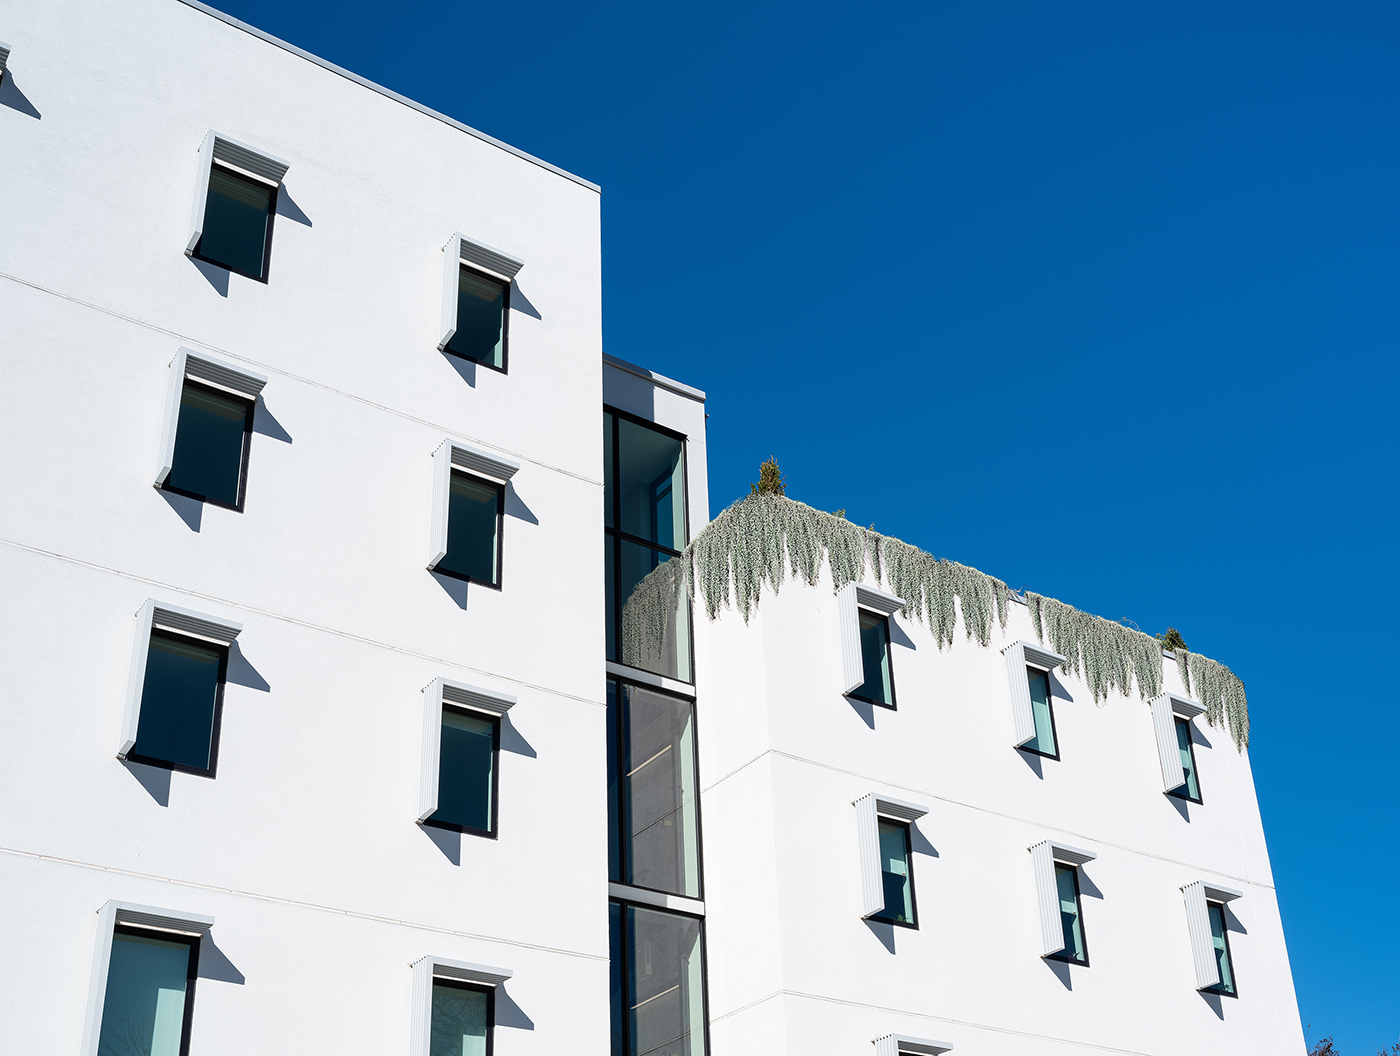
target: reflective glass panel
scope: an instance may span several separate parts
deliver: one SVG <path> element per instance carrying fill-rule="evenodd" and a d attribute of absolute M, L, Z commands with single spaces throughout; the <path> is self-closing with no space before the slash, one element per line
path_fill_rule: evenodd
<path fill-rule="evenodd" d="M 460 271 L 456 331 L 446 350 L 496 369 L 504 369 L 505 339 L 505 285 L 485 277 L 463 267 Z"/>
<path fill-rule="evenodd" d="M 884 895 L 884 909 L 873 918 L 892 922 L 915 924 L 915 915 L 910 864 L 909 828 L 905 825 L 881 819 L 878 824 L 879 828 L 880 862 Z"/>
<path fill-rule="evenodd" d="M 438 810 L 427 820 L 485 832 L 492 831 L 493 768 L 496 738 L 496 722 L 486 717 L 473 715 L 454 708 L 443 707 L 440 747 Z"/>
<path fill-rule="evenodd" d="M 1065 947 L 1060 956 L 1064 959 L 1082 963 L 1087 960 L 1080 911 L 1076 868 L 1056 863 L 1055 873 Z"/>
<path fill-rule="evenodd" d="M 186 942 L 162 940 L 118 931 L 113 935 L 97 1056 L 178 1056 L 181 1046 L 192 946 Z"/>
<path fill-rule="evenodd" d="M 488 1035 L 490 1030 L 490 996 L 485 992 L 436 980 L 433 984 L 430 1047 L 430 1056 L 486 1056 Z"/>
<path fill-rule="evenodd" d="M 697 919 L 628 905 L 621 911 L 626 920 L 624 947 L 627 969 L 625 1004 L 627 1015 L 627 1056 L 705 1056 L 705 1018 L 703 984 L 701 926 Z"/>
<path fill-rule="evenodd" d="M 603 443 L 604 453 L 603 457 L 605 492 L 604 498 L 605 516 L 605 528 L 614 527 L 614 442 L 615 415 L 604 412 Z"/>
<path fill-rule="evenodd" d="M 617 806 L 611 815 L 617 828 L 614 880 L 699 899 L 700 881 L 693 702 L 644 689 L 610 683 L 609 717 L 616 747 L 609 754 L 609 783 Z"/>
<path fill-rule="evenodd" d="M 618 423 L 618 497 L 621 529 L 628 534 L 674 550 L 682 549 L 686 542 L 683 441 L 628 420 L 620 419 Z"/>
<path fill-rule="evenodd" d="M 1213 946 L 1220 980 L 1219 984 L 1213 988 L 1227 994 L 1233 994 L 1235 990 L 1231 960 L 1227 939 L 1223 907 L 1215 903 L 1208 903 L 1208 911 L 1211 925 Z"/>
<path fill-rule="evenodd" d="M 1186 778 L 1185 784 L 1178 791 L 1191 800 L 1199 801 L 1200 796 L 1193 756 L 1190 724 L 1186 719 L 1176 718 L 1175 723 L 1178 745 L 1183 771 Z"/>
<path fill-rule="evenodd" d="M 198 256 L 230 269 L 260 278 L 265 277 L 265 253 L 273 200 L 273 190 L 270 186 L 213 165 L 211 169 L 202 236 L 196 250 Z"/>
<path fill-rule="evenodd" d="M 150 639 L 142 695 L 137 737 L 130 754 L 147 760 L 170 763 L 199 770 L 210 770 L 216 710 L 223 650 L 218 647 L 153 631 Z"/>
<path fill-rule="evenodd" d="M 1051 708 L 1051 702 L 1048 676 L 1045 672 L 1029 667 L 1027 671 L 1036 736 L 1023 747 L 1051 756 L 1057 755 L 1057 750 Z"/>
<path fill-rule="evenodd" d="M 167 487 L 231 506 L 238 506 L 245 437 L 248 426 L 249 402 L 185 381 L 182 391 L 172 467 L 166 481 Z"/>
<path fill-rule="evenodd" d="M 860 609 L 859 614 L 859 628 L 864 676 L 865 682 L 850 695 L 870 702 L 885 705 L 894 705 L 891 675 L 887 620 L 883 617 Z"/>
<path fill-rule="evenodd" d="M 621 544 L 620 591 L 624 602 L 621 608 L 621 662 L 686 682 L 691 682 L 690 604 L 684 590 L 663 566 L 671 560 L 671 554 L 624 540 Z"/>
<path fill-rule="evenodd" d="M 499 486 L 474 479 L 454 471 L 451 476 L 449 500 L 448 551 L 438 564 L 435 570 L 498 586 L 498 552 L 502 490 Z"/>

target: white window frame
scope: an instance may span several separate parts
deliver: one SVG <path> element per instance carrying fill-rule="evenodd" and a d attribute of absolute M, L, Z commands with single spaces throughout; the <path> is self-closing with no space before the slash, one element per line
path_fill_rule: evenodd
<path fill-rule="evenodd" d="M 276 187 L 280 186 L 289 167 L 288 162 L 219 133 L 211 129 L 207 133 L 199 152 L 195 197 L 185 255 L 192 257 L 203 233 L 211 168 L 214 161 Z"/>
<path fill-rule="evenodd" d="M 1196 990 L 1203 990 L 1219 985 L 1220 978 L 1215 956 L 1207 903 L 1214 902 L 1224 904 L 1243 897 L 1244 892 L 1204 881 L 1198 881 L 1182 886 L 1189 934 L 1197 980 Z"/>
<path fill-rule="evenodd" d="M 875 793 L 870 793 L 852 801 L 856 811 L 859 865 L 861 874 L 862 919 L 866 919 L 884 910 L 884 895 L 881 874 L 878 824 L 880 816 L 910 826 L 930 811 L 928 807 Z M 910 854 L 913 853 L 911 839 Z"/>
<path fill-rule="evenodd" d="M 1181 716 L 1189 722 L 1205 712 L 1205 708 L 1194 700 L 1167 690 L 1150 701 L 1150 706 L 1163 780 L 1164 793 L 1169 793 L 1182 787 L 1186 782 L 1176 731 L 1175 716 Z"/>
<path fill-rule="evenodd" d="M 177 437 L 181 398 L 186 377 L 256 402 L 268 381 L 267 377 L 209 355 L 181 347 L 170 364 L 166 404 L 164 413 L 160 452 L 154 485 L 159 488 L 165 483 L 173 466 L 173 457 Z"/>
<path fill-rule="evenodd" d="M 1042 958 L 1062 952 L 1065 947 L 1055 872 L 1056 862 L 1078 868 L 1097 857 L 1095 853 L 1068 845 L 1055 840 L 1042 840 L 1028 847 L 1031 856 L 1041 923 Z"/>
<path fill-rule="evenodd" d="M 465 263 L 502 281 L 509 287 L 524 265 L 524 261 L 506 252 L 474 239 L 458 231 L 453 233 L 443 248 L 444 258 L 442 297 L 438 350 L 444 351 L 456 333 L 461 264 Z"/>
<path fill-rule="evenodd" d="M 484 985 L 495 988 L 514 976 L 511 969 L 458 961 L 434 956 L 423 956 L 409 965 L 412 971 L 412 995 L 410 1056 L 430 1056 L 432 1021 L 432 990 L 435 977 Z M 494 1032 L 496 1026 L 494 1022 L 488 1024 L 488 1031 Z"/>
<path fill-rule="evenodd" d="M 474 711 L 499 721 L 517 701 L 513 696 L 456 681 L 440 676 L 423 688 L 423 729 L 420 771 L 420 799 L 417 823 L 422 824 L 438 810 L 441 729 L 444 703 Z"/>
<path fill-rule="evenodd" d="M 521 467 L 519 463 L 466 443 L 448 438 L 443 440 L 433 454 L 433 483 L 428 570 L 432 571 L 447 554 L 450 504 L 451 471 L 454 466 L 505 485 Z"/>
<path fill-rule="evenodd" d="M 1020 748 L 1036 737 L 1034 715 L 1026 670 L 1030 667 L 1045 671 L 1049 688 L 1049 676 L 1052 671 L 1066 662 L 1066 658 L 1039 645 L 1023 640 L 1017 640 L 1003 648 L 1007 669 L 1014 734 L 1013 747 Z"/>
<path fill-rule="evenodd" d="M 875 1056 L 905 1056 L 905 1054 L 917 1054 L 917 1056 L 934 1056 L 953 1051 L 952 1043 L 919 1038 L 900 1034 L 888 1034 L 874 1039 Z"/>
<path fill-rule="evenodd" d="M 90 982 L 81 1056 L 96 1056 L 100 1038 L 115 925 L 123 924 L 203 938 L 215 924 L 213 917 L 110 899 L 97 911 L 99 918 L 95 953 Z"/>
<path fill-rule="evenodd" d="M 863 608 L 887 619 L 906 605 L 905 601 L 895 595 L 861 583 L 849 583 L 837 594 L 837 611 L 842 649 L 844 685 L 843 694 L 849 694 L 865 683 L 859 624 L 859 610 Z"/>
<path fill-rule="evenodd" d="M 11 49 L 9 45 L 0 41 L 0 83 L 2 83 L 7 69 L 7 64 Z"/>
<path fill-rule="evenodd" d="M 165 602 L 147 599 L 136 613 L 135 637 L 124 712 L 121 744 L 117 754 L 118 759 L 125 760 L 136 741 L 140 718 L 140 710 L 151 635 L 153 629 L 165 630 L 184 636 L 197 638 L 230 648 L 242 630 L 241 624 L 191 610 Z"/>

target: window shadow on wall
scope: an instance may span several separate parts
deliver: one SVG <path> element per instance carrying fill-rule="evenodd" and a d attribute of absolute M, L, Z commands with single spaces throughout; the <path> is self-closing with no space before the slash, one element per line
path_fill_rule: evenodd
<path fill-rule="evenodd" d="M 417 827 L 423 832 L 453 866 L 460 866 L 462 833 L 429 825 L 421 825 Z"/>
<path fill-rule="evenodd" d="M 226 682 L 263 692 L 270 692 L 270 685 L 251 664 L 242 653 L 238 642 L 234 641 L 230 647 L 226 675 Z"/>
<path fill-rule="evenodd" d="M 279 189 L 277 193 L 276 214 L 308 227 L 314 226 L 311 220 L 292 198 L 284 183 Z"/>
<path fill-rule="evenodd" d="M 191 257 L 187 257 L 190 262 L 210 284 L 221 297 L 228 298 L 230 275 L 228 270 L 213 264 Z"/>
<path fill-rule="evenodd" d="M 524 295 L 516 281 L 512 280 L 510 286 L 510 307 L 512 311 L 518 311 L 537 320 L 541 321 L 542 317 L 531 301 Z"/>
<path fill-rule="evenodd" d="M 871 731 L 875 729 L 874 714 L 874 706 L 870 703 L 847 695 L 845 699 L 852 709 Z"/>
<path fill-rule="evenodd" d="M 1066 990 L 1073 991 L 1070 965 L 1067 962 L 1046 957 L 1041 960 L 1051 971 L 1061 983 Z"/>
<path fill-rule="evenodd" d="M 174 511 L 191 531 L 198 533 L 201 529 L 203 505 L 203 501 L 174 493 L 163 488 L 158 488 L 157 492 Z"/>
<path fill-rule="evenodd" d="M 534 525 L 539 525 L 538 519 L 520 497 L 513 482 L 507 482 L 505 494 L 504 512 L 506 516 L 510 516 Z"/>
<path fill-rule="evenodd" d="M 273 415 L 267 407 L 263 398 L 260 394 L 256 400 L 254 413 L 253 432 L 260 434 L 285 443 L 291 444 L 293 440 L 291 436 Z"/>
<path fill-rule="evenodd" d="M 199 978 L 231 983 L 239 985 L 245 984 L 246 979 L 242 972 L 237 969 L 223 952 L 213 941 L 212 935 L 206 935 L 200 942 L 199 956 L 197 973 Z"/>
<path fill-rule="evenodd" d="M 506 987 L 503 983 L 496 988 L 495 1025 L 499 1027 L 509 1027 L 531 1031 L 535 1030 L 535 1024 L 506 991 Z"/>
<path fill-rule="evenodd" d="M 1044 780 L 1043 765 L 1043 757 L 1033 752 L 1023 750 L 1018 747 L 1015 752 L 1022 760 L 1028 766 L 1038 779 Z"/>
<path fill-rule="evenodd" d="M 1223 1001 L 1221 995 L 1208 991 L 1202 991 L 1198 990 L 1197 992 L 1218 1018 L 1223 1021 L 1225 1017 L 1223 1013 Z"/>
<path fill-rule="evenodd" d="M 476 384 L 476 372 L 477 366 L 475 362 L 460 356 L 441 351 L 440 354 L 467 385 L 474 388 Z"/>
<path fill-rule="evenodd" d="M 168 807 L 171 781 L 171 770 L 125 760 L 121 760 L 122 764 L 160 807 Z"/>
<path fill-rule="evenodd" d="M 537 758 L 537 753 L 527 740 L 520 734 L 510 719 L 509 714 L 504 714 L 501 719 L 500 728 L 500 749 L 531 758 Z"/>
<path fill-rule="evenodd" d="M 862 922 L 880 942 L 889 954 L 896 954 L 896 949 L 894 935 L 894 925 L 880 921 L 866 919 Z"/>
<path fill-rule="evenodd" d="M 24 115 L 37 119 L 41 119 L 41 114 L 19 88 L 15 80 L 13 71 L 7 69 L 0 83 L 0 106 L 4 106 Z"/>
<path fill-rule="evenodd" d="M 461 610 L 466 611 L 468 607 L 468 581 L 457 579 L 458 578 L 442 575 L 434 571 L 430 573 L 447 595 L 454 601 Z"/>

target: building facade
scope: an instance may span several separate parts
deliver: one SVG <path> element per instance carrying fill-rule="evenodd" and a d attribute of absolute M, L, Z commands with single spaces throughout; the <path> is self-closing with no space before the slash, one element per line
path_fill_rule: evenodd
<path fill-rule="evenodd" d="M 696 1056 L 759 1053 L 1301 1053 L 1304 1047 L 1249 763 L 1166 663 L 1161 694 L 1097 704 L 1041 639 L 1019 599 L 988 642 L 939 643 L 870 567 L 850 583 L 789 581 L 745 615 L 674 596 L 648 609 L 637 602 L 687 564 L 709 523 L 703 392 L 603 354 L 599 188 L 189 0 L 67 1 L 1 9 L 0 339 L 4 392 L 0 574 L 9 598 L 0 639 L 0 718 L 11 742 L 0 817 L 0 1008 L 13 1051 L 118 1056 L 295 1051 Z"/>

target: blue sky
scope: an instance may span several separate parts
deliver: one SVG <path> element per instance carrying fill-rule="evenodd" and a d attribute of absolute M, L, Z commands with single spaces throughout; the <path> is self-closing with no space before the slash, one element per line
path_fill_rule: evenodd
<path fill-rule="evenodd" d="M 1396 602 L 1396 413 L 1400 212 L 1400 7 L 1382 3 L 1031 3 L 598 5 L 224 0 L 223 10 L 602 185 L 606 350 L 708 390 L 712 513 L 747 490 L 762 457 L 778 456 L 795 497 L 1109 618 L 1129 618 L 1151 633 L 1175 624 L 1191 646 L 1228 664 L 1247 681 L 1253 722 L 1252 759 L 1308 1041 L 1333 1033 L 1342 1056 L 1367 1056 L 1400 1037 L 1400 842 L 1397 824 Z"/>

